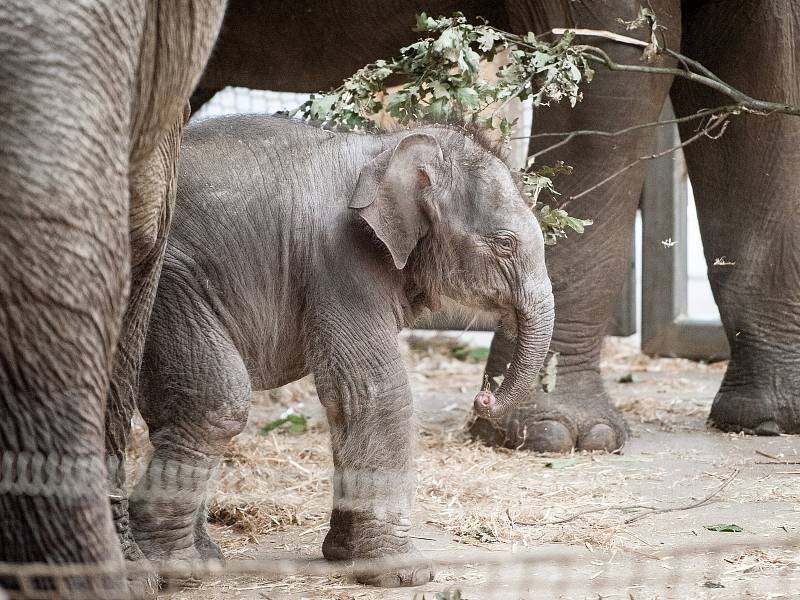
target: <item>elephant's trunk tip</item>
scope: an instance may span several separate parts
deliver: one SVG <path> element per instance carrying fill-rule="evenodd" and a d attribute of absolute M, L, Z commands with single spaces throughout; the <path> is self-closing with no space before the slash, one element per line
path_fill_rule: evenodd
<path fill-rule="evenodd" d="M 493 392 L 489 390 L 482 390 L 476 394 L 473 405 L 475 413 L 481 418 L 490 419 L 496 419 L 502 416 L 506 411 L 499 406 L 496 398 Z"/>
<path fill-rule="evenodd" d="M 537 377 L 546 355 L 551 338 L 553 326 L 553 299 L 549 289 L 539 302 L 527 302 L 518 304 L 516 310 L 517 335 L 514 352 L 502 383 L 497 390 L 483 390 L 476 395 L 473 404 L 476 415 L 484 419 L 496 420 L 504 418 L 524 399 L 529 397 L 536 384 Z"/>

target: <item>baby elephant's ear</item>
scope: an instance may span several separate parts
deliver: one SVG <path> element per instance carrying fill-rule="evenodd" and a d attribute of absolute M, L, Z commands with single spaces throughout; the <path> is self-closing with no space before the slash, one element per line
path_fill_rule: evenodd
<path fill-rule="evenodd" d="M 367 164 L 361 172 L 356 189 L 349 204 L 350 208 L 356 209 L 391 253 L 396 269 L 403 269 L 410 254 L 429 226 L 424 194 L 430 187 L 435 164 L 443 158 L 441 146 L 433 136 L 416 132 L 403 138 L 395 148 L 380 155 Z"/>

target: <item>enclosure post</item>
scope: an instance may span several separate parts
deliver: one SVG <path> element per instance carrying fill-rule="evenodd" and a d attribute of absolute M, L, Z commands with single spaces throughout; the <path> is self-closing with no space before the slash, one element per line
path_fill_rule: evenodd
<path fill-rule="evenodd" d="M 688 315 L 687 278 L 686 218 L 687 202 L 686 169 L 682 151 L 677 151 L 648 162 L 648 171 L 641 200 L 642 220 L 642 351 L 649 355 L 672 356 L 701 360 L 719 360 L 729 357 L 728 343 L 719 321 L 690 319 Z M 680 140 L 676 124 L 658 128 L 654 152 L 658 153 L 678 144 Z M 661 121 L 675 118 L 671 103 L 668 99 L 661 116 Z"/>

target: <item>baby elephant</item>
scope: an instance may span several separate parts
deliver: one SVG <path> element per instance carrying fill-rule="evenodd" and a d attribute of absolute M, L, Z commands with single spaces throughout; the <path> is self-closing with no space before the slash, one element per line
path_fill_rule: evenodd
<path fill-rule="evenodd" d="M 501 417 L 533 387 L 552 334 L 553 299 L 544 261 L 543 235 L 509 169 L 478 136 L 456 127 L 428 126 L 377 135 L 333 132 L 281 117 L 231 116 L 188 125 L 180 155 L 176 208 L 143 359 L 139 403 L 155 451 L 148 469 L 132 493 L 130 508 L 132 533 L 145 555 L 156 560 L 222 558 L 206 531 L 205 494 L 207 478 L 230 439 L 245 427 L 252 390 L 273 389 L 312 373 L 330 425 L 334 472 L 332 513 L 322 552 L 330 560 L 366 559 L 357 579 L 381 586 L 419 585 L 432 579 L 432 565 L 414 550 L 410 535 L 414 480 L 412 465 L 412 398 L 397 337 L 425 307 L 436 311 L 443 295 L 464 305 L 497 313 L 503 328 L 518 340 L 509 371 L 497 393 L 481 392 L 475 398 L 476 411 L 488 418 Z M 391 568 L 373 560 L 399 554 L 403 565 Z"/>

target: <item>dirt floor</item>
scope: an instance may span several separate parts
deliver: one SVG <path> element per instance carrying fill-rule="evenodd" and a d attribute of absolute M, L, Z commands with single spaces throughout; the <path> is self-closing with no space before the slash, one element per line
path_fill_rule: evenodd
<path fill-rule="evenodd" d="M 705 365 L 677 359 L 648 359 L 637 352 L 629 339 L 608 338 L 602 368 L 609 392 L 630 423 L 632 436 L 622 453 L 555 457 L 485 447 L 468 441 L 462 432 L 470 404 L 481 378 L 482 364 L 454 359 L 451 349 L 455 338 L 422 343 L 406 336 L 407 357 L 420 431 L 416 462 L 418 473 L 414 534 L 418 547 L 434 560 L 444 560 L 433 583 L 414 589 L 380 590 L 355 584 L 342 577 L 299 575 L 277 578 L 229 575 L 211 578 L 195 587 L 162 594 L 176 599 L 268 598 L 275 600 L 294 598 L 424 598 L 440 600 L 502 598 L 800 598 L 800 438 L 788 436 L 760 438 L 709 432 L 704 421 L 724 370 L 724 363 Z M 311 567 L 322 564 L 321 551 L 331 499 L 330 478 L 331 465 L 325 424 L 310 381 L 300 381 L 284 389 L 278 398 L 262 394 L 255 397 L 247 429 L 231 443 L 210 503 L 210 530 L 230 560 L 303 559 Z M 307 431 L 295 434 L 282 428 L 263 436 L 258 430 L 289 408 L 310 417 Z M 740 532 L 708 530 L 715 525 L 738 525 Z"/>

